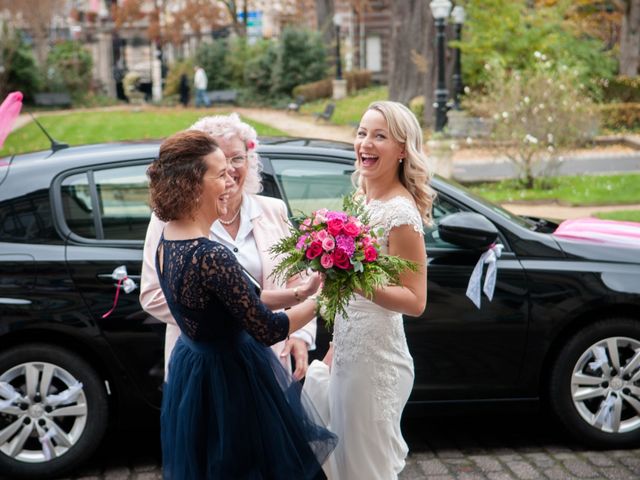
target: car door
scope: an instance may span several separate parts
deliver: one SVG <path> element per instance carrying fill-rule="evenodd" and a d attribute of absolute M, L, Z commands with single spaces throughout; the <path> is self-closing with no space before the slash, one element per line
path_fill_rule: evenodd
<path fill-rule="evenodd" d="M 405 326 L 410 349 L 415 361 L 415 384 L 411 399 L 415 401 L 462 400 L 509 396 L 513 394 L 520 372 L 526 340 L 528 321 L 528 299 L 525 274 L 521 264 L 502 237 L 497 240 L 505 247 L 497 263 L 497 281 L 492 302 L 482 293 L 480 309 L 465 295 L 471 274 L 482 252 L 466 249 L 447 243 L 439 237 L 437 225 L 446 214 L 469 210 L 452 198 L 441 193 L 435 199 L 432 226 L 425 228 L 425 241 L 428 258 L 428 298 L 426 310 L 419 318 L 405 318 Z"/>
<path fill-rule="evenodd" d="M 163 369 L 163 347 L 164 325 L 141 309 L 138 298 L 142 259 L 143 243 L 150 215 L 146 170 L 149 160 L 137 164 L 123 163 L 66 173 L 55 182 L 60 210 L 63 217 L 62 228 L 66 230 L 65 255 L 69 274 L 81 295 L 95 322 L 117 356 L 130 379 L 148 401 L 159 406 Z M 136 288 L 128 293 L 123 282 L 119 282 L 113 271 L 123 266 Z"/>

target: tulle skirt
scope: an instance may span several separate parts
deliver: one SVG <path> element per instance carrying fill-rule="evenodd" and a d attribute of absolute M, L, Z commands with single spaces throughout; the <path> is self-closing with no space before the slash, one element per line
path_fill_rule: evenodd
<path fill-rule="evenodd" d="M 326 429 L 310 401 L 301 393 L 301 387 L 282 366 L 272 351 L 244 331 L 236 337 L 213 343 L 195 342 L 182 335 L 176 344 L 169 365 L 169 374 L 164 388 L 161 418 L 161 432 L 164 478 L 172 480 L 240 479 L 312 479 L 337 444 L 337 437 Z"/>

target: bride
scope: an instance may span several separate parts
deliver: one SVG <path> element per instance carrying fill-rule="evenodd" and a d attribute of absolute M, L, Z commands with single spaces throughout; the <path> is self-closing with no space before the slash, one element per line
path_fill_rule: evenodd
<path fill-rule="evenodd" d="M 413 360 L 408 350 L 403 325 L 402 315 L 420 316 L 426 306 L 426 256 L 423 235 L 423 222 L 430 223 L 432 194 L 428 184 L 430 176 L 422 149 L 422 132 L 414 114 L 403 105 L 395 102 L 373 102 L 361 118 L 354 145 L 356 156 L 356 170 L 354 177 L 359 193 L 364 196 L 372 225 L 383 226 L 382 250 L 391 255 L 397 255 L 417 263 L 420 267 L 417 272 L 405 272 L 401 277 L 400 285 L 381 288 L 369 299 L 359 296 L 349 302 L 346 317 L 337 316 L 334 328 L 333 345 L 323 363 L 316 360 L 308 370 L 305 388 L 331 428 L 339 436 L 339 444 L 323 467 L 329 480 L 395 480 L 404 466 L 408 448 L 400 429 L 401 414 L 410 394 L 414 378 Z"/>

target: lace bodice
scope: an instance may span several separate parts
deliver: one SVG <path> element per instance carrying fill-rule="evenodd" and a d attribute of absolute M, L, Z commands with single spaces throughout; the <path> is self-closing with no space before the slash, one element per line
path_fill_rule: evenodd
<path fill-rule="evenodd" d="M 234 256 L 225 246 L 205 238 L 176 241 L 165 240 L 163 236 L 157 250 L 163 249 L 162 262 L 162 269 L 157 268 L 160 284 L 172 314 L 183 334 L 196 341 L 224 341 L 245 329 L 257 340 L 267 345 L 273 344 L 287 337 L 289 326 L 288 317 L 283 313 L 273 313 L 262 304 L 257 291 Z"/>
<path fill-rule="evenodd" d="M 378 403 L 377 418 L 392 418 L 400 407 L 396 392 L 399 375 L 397 363 L 409 362 L 411 358 L 407 346 L 401 314 L 381 307 L 361 296 L 357 296 L 347 306 L 347 317 L 337 316 L 334 328 L 334 342 L 335 346 L 334 361 L 339 368 L 361 370 L 364 363 L 373 369 L 369 374 L 371 378 L 372 392 Z M 389 233 L 392 229 L 404 225 L 411 225 L 416 232 L 422 233 L 423 229 L 420 214 L 411 200 L 397 196 L 385 201 L 374 200 L 368 203 L 367 208 L 372 226 L 384 228 L 384 233 L 381 242 L 382 250 L 387 253 Z"/>
<path fill-rule="evenodd" d="M 400 196 L 396 196 L 386 200 L 371 200 L 366 206 L 368 212 L 370 216 L 370 222 L 372 226 L 378 227 L 382 227 L 384 231 L 381 241 L 384 252 L 386 253 L 388 249 L 388 237 L 390 232 L 393 228 L 405 225 L 411 225 L 416 232 L 423 233 L 423 226 L 420 214 L 415 205 L 410 199 Z"/>

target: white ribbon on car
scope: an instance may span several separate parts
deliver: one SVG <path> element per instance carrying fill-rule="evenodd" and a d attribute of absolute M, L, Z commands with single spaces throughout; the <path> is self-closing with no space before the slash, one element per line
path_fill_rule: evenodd
<path fill-rule="evenodd" d="M 601 424 L 602 426 L 607 428 L 612 429 L 613 425 L 613 413 L 615 406 L 615 402 L 617 397 L 610 392 L 605 399 L 601 402 L 599 411 L 595 419 L 595 425 Z"/>
<path fill-rule="evenodd" d="M 8 407 L 12 405 L 18 399 L 22 398 L 22 395 L 17 391 L 16 391 L 12 385 L 6 382 L 0 382 L 0 396 L 4 397 L 4 400 L 0 400 L 0 410 L 3 410 Z"/>
<path fill-rule="evenodd" d="M 113 305 L 109 311 L 102 315 L 103 319 L 108 317 L 115 309 L 117 305 L 118 300 L 121 287 L 127 294 L 135 290 L 137 287 L 136 283 L 130 278 L 128 277 L 127 270 L 125 265 L 121 265 L 112 271 L 112 276 L 113 280 L 117 281 L 116 288 Z"/>
<path fill-rule="evenodd" d="M 53 407 L 57 407 L 57 406 L 71 403 L 75 401 L 82 390 L 83 384 L 79 382 L 76 382 L 67 389 L 57 394 L 48 395 L 45 399 L 45 403 Z"/>
<path fill-rule="evenodd" d="M 589 362 L 589 366 L 591 370 L 595 371 L 602 367 L 603 365 L 608 363 L 608 359 L 605 348 L 601 346 L 596 346 L 593 350 L 595 358 L 593 361 Z"/>
<path fill-rule="evenodd" d="M 467 297 L 472 301 L 477 308 L 480 308 L 481 302 L 481 284 L 483 265 L 488 263 L 488 265 L 482 290 L 490 301 L 492 300 L 495 288 L 497 273 L 497 260 L 501 255 L 503 248 L 503 244 L 492 244 L 480 257 L 474 268 L 470 277 L 466 293 Z"/>
<path fill-rule="evenodd" d="M 48 430 L 41 435 L 39 435 L 38 439 L 42 446 L 42 450 L 46 461 L 52 460 L 54 451 L 54 447 L 51 441 L 56 435 L 57 431 L 52 421 L 50 425 Z M 40 433 L 41 428 L 38 424 L 38 433 Z"/>

